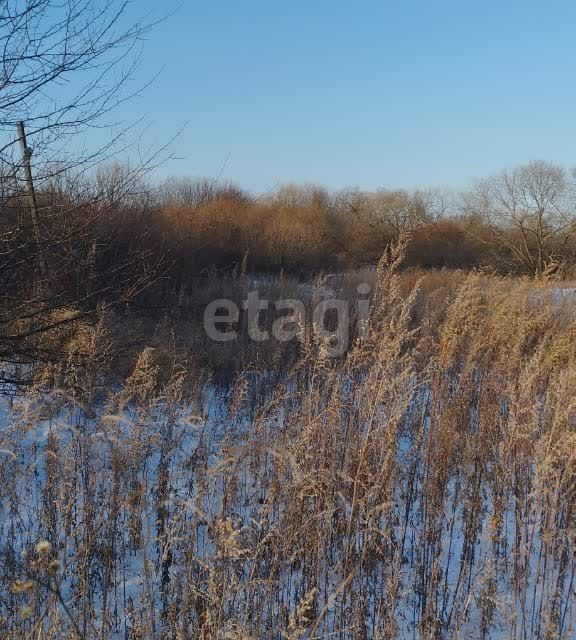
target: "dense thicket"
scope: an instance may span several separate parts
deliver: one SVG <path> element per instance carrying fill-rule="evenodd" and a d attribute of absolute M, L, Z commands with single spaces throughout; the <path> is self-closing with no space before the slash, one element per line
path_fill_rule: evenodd
<path fill-rule="evenodd" d="M 101 170 L 90 177 L 65 175 L 44 182 L 37 190 L 40 243 L 34 234 L 29 209 L 20 181 L 3 181 L 0 205 L 0 360 L 14 365 L 61 358 L 60 344 L 77 321 L 91 318 L 111 305 L 133 314 L 143 310 L 150 319 L 183 310 L 190 316 L 198 315 L 207 300 L 207 283 L 217 283 L 220 276 L 242 273 L 281 274 L 306 279 L 320 274 L 374 266 L 386 247 L 403 235 L 408 238 L 403 268 L 482 270 L 486 272 L 554 278 L 570 277 L 576 254 L 571 179 L 563 169 L 542 163 L 533 163 L 479 184 L 467 194 L 448 197 L 437 192 L 411 192 L 386 190 L 368 193 L 353 190 L 331 193 L 318 187 L 285 186 L 264 197 L 254 197 L 237 187 L 208 180 L 169 180 L 157 188 L 147 184 L 140 173 L 118 164 Z M 48 275 L 42 279 L 39 264 L 46 262 Z M 211 287 L 216 298 L 220 297 L 217 286 Z"/>
<path fill-rule="evenodd" d="M 41 249 L 49 259 L 53 289 L 103 295 L 135 275 L 126 263 L 134 259 L 152 280 L 163 275 L 162 295 L 175 291 L 208 270 L 286 271 L 304 273 L 364 266 L 376 263 L 386 246 L 406 232 L 411 236 L 405 267 L 474 269 L 480 267 L 503 273 L 541 275 L 552 262 L 569 270 L 576 256 L 575 228 L 567 181 L 559 168 L 535 162 L 512 173 L 516 178 L 530 171 L 541 193 L 534 193 L 529 203 L 525 184 L 517 187 L 525 203 L 516 203 L 516 193 L 507 194 L 515 210 L 507 209 L 504 192 L 489 194 L 499 186 L 496 179 L 463 196 L 452 196 L 450 202 L 440 193 L 384 190 L 373 193 L 350 191 L 331 193 L 318 187 L 287 186 L 266 197 L 254 197 L 234 186 L 203 180 L 170 180 L 157 189 L 144 184 L 126 168 L 117 166 L 102 171 L 91 181 L 65 180 L 45 186 L 40 194 Z M 26 201 L 13 197 L 13 191 L 6 189 L 1 214 L 3 289 L 10 282 L 19 284 L 34 278 L 35 246 Z M 511 174 L 503 173 L 505 183 Z M 83 290 L 90 281 L 90 291 Z"/>

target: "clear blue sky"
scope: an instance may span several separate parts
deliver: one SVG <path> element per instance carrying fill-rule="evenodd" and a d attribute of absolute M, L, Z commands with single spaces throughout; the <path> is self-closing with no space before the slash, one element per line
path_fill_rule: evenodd
<path fill-rule="evenodd" d="M 366 2 L 249 0 L 200 2 L 185 0 L 177 11 L 150 34 L 140 72 L 143 78 L 165 68 L 152 86 L 126 110 L 126 117 L 143 115 L 150 124 L 145 140 L 155 144 L 187 125 L 172 147 L 179 160 L 167 163 L 160 174 L 216 176 L 223 170 L 223 177 L 260 193 L 287 181 L 320 183 L 331 188 L 357 186 L 361 188 L 431 186 L 459 187 L 493 171 L 538 158 L 576 166 L 576 4 L 572 2 L 464 2 Z M 158 0 L 140 0 L 132 9 L 158 11 Z"/>

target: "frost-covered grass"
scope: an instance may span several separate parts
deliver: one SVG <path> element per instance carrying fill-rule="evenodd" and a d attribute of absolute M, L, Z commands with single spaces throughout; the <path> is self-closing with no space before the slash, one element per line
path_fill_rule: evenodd
<path fill-rule="evenodd" d="M 178 366 L 162 372 L 152 350 L 145 350 L 125 383 L 104 394 L 88 371 L 78 371 L 75 391 L 58 392 L 40 386 L 0 409 L 0 638 L 307 638 L 543 638 L 573 638 L 576 634 L 576 367 L 576 330 L 568 301 L 560 311 L 552 299 L 535 303 L 530 286 L 469 276 L 440 308 L 432 293 L 405 295 L 390 264 L 380 268 L 370 333 L 339 362 L 328 359 L 324 345 L 304 333 L 297 363 L 273 375 L 248 367 L 227 387 L 204 381 L 191 393 L 188 373 Z"/>

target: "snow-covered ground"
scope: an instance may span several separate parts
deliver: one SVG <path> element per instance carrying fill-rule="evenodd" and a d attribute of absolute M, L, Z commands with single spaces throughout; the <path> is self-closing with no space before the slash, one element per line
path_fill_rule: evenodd
<path fill-rule="evenodd" d="M 198 401 L 190 404 L 164 398 L 143 409 L 110 399 L 88 413 L 73 403 L 54 411 L 55 399 L 39 398 L 0 402 L 0 551 L 5 565 L 0 590 L 0 617 L 23 600 L 9 590 L 14 578 L 24 574 L 36 542 L 49 539 L 60 564 L 55 583 L 69 609 L 82 617 L 86 637 L 124 638 L 140 624 L 153 631 L 156 638 L 170 637 L 161 629 L 173 598 L 184 608 L 186 579 L 209 593 L 213 567 L 229 572 L 239 601 L 227 604 L 249 618 L 252 599 L 270 598 L 270 608 L 259 624 L 271 630 L 281 610 L 294 613 L 310 578 L 296 560 L 274 576 L 273 596 L 257 559 L 262 539 L 281 535 L 283 503 L 269 509 L 266 466 L 257 470 L 242 447 L 259 427 L 269 434 L 281 430 L 290 405 L 281 405 L 258 416 L 265 399 L 253 410 L 245 398 L 256 392 L 251 379 L 241 391 L 206 385 Z M 361 594 L 371 622 L 364 637 L 377 638 L 378 618 L 392 613 L 400 638 L 545 638 L 549 616 L 557 616 L 567 639 L 576 637 L 575 560 L 552 557 L 539 533 L 544 506 L 535 502 L 524 512 L 513 495 L 494 496 L 489 480 L 478 485 L 476 497 L 461 473 L 449 480 L 433 522 L 418 486 L 429 471 L 420 455 L 421 440 L 430 426 L 429 417 L 422 423 L 423 433 L 399 432 L 396 454 L 400 473 L 382 534 L 387 536 L 386 554 L 362 561 L 372 565 L 353 581 L 353 593 Z M 336 628 L 346 637 L 355 637 L 353 621 L 341 621 L 346 605 L 337 598 L 343 580 L 342 549 L 335 540 L 334 554 L 314 568 L 316 584 L 320 585 L 320 606 L 327 607 L 318 637 L 330 637 Z M 421 615 L 431 574 L 441 577 L 434 592 L 441 617 L 427 623 L 437 630 L 433 636 L 423 633 Z M 216 530 L 229 526 L 232 549 L 227 568 Z M 394 610 L 386 613 L 378 605 L 392 580 L 397 580 Z M 408 414 L 419 414 L 429 401 L 429 392 L 423 389 L 414 400 Z M 356 537 L 354 553 L 361 555 L 368 531 Z M 342 500 L 342 517 L 351 518 L 350 503 Z M 494 530 L 497 512 L 503 517 L 498 538 Z M 82 570 L 82 557 L 91 549 L 89 564 Z M 477 504 L 478 513 L 470 514 L 468 504 Z M 233 506 L 223 504 L 231 495 L 236 499 Z M 488 611 L 491 623 L 482 627 Z"/>

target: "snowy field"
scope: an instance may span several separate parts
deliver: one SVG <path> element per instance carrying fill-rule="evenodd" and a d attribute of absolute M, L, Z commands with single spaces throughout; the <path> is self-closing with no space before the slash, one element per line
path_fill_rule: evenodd
<path fill-rule="evenodd" d="M 398 301 L 374 341 L 363 343 L 338 367 L 312 345 L 304 345 L 302 360 L 280 375 L 248 369 L 227 387 L 204 381 L 190 394 L 184 373 L 177 369 L 160 385 L 152 351 L 145 351 L 131 376 L 118 388 L 103 390 L 87 373 L 78 372 L 75 395 L 35 390 L 0 400 L 0 638 L 155 638 L 289 639 L 567 639 L 576 638 L 576 371 L 574 365 L 574 323 L 557 309 L 574 304 L 575 290 L 560 289 L 512 301 L 505 289 L 487 306 L 477 280 L 470 280 L 453 303 L 433 348 L 431 335 L 417 336 L 407 328 L 410 317 Z M 553 303 L 544 316 L 540 309 L 552 295 Z"/>
<path fill-rule="evenodd" d="M 206 615 L 201 604 L 215 587 L 232 590 L 221 614 L 230 637 L 281 637 L 279 629 L 294 616 L 314 581 L 315 615 L 325 608 L 314 637 L 329 637 L 336 628 L 340 637 L 381 637 L 379 631 L 392 615 L 398 637 L 545 638 L 549 617 L 558 616 L 562 638 L 575 637 L 574 557 L 555 556 L 540 533 L 545 508 L 535 498 L 520 506 L 515 495 L 495 495 L 489 476 L 470 482 L 475 470 L 464 468 L 446 480 L 433 518 L 425 501 L 433 498 L 422 487 L 429 471 L 423 452 L 430 425 L 430 392 L 418 391 L 395 438 L 394 487 L 380 515 L 369 514 L 349 532 L 345 523 L 353 520 L 350 496 L 334 494 L 324 525 L 333 528 L 333 547 L 322 550 L 309 567 L 298 560 L 298 548 L 307 541 L 283 540 L 288 506 L 280 497 L 272 505 L 273 480 L 276 439 L 282 442 L 286 411 L 295 409 L 280 403 L 263 417 L 258 406 L 248 407 L 231 392 L 208 385 L 196 406 L 178 405 L 163 397 L 145 409 L 108 402 L 91 417 L 72 405 L 58 411 L 41 399 L 2 403 L 0 442 L 2 461 L 0 548 L 3 558 L 2 608 L 17 607 L 36 598 L 45 606 L 50 599 L 48 590 L 20 595 L 10 588 L 11 579 L 24 574 L 37 542 L 48 539 L 60 567 L 50 580 L 75 616 L 83 637 L 136 638 L 135 630 L 144 628 L 151 637 L 166 638 L 166 622 L 174 602 L 193 619 Z M 440 618 L 434 624 L 436 636 L 422 630 L 422 613 L 430 579 L 438 582 L 434 593 Z M 348 598 L 362 598 L 365 620 L 347 620 Z M 268 561 L 267 540 L 283 549 L 282 563 Z M 314 486 L 306 488 L 302 506 L 317 499 Z M 287 479 L 298 479 L 298 461 L 292 459 L 293 471 L 282 469 Z M 256 454 L 269 460 L 255 470 L 256 444 L 266 445 Z M 356 568 L 349 577 L 343 560 L 353 555 Z M 382 608 L 392 592 L 396 595 L 393 610 Z M 347 582 L 348 597 L 341 597 L 342 584 Z M 366 556 L 364 549 L 369 540 L 374 550 Z M 38 418 L 44 412 L 55 412 L 52 417 Z"/>

